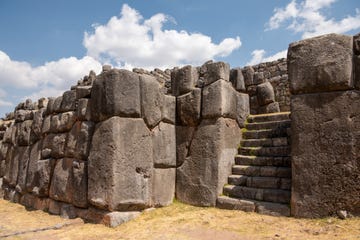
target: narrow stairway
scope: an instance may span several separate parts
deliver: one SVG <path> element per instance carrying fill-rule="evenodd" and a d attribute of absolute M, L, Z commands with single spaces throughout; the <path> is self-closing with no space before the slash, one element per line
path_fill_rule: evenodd
<path fill-rule="evenodd" d="M 290 137 L 290 125 L 289 112 L 283 112 L 283 113 L 252 115 L 248 117 L 245 131 L 243 133 L 243 139 L 240 144 L 239 153 L 235 158 L 235 164 L 232 169 L 232 174 L 228 178 L 228 184 L 224 186 L 223 195 L 218 197 L 217 204 L 218 208 L 258 212 L 262 214 L 281 216 L 290 216 L 291 178 Z"/>

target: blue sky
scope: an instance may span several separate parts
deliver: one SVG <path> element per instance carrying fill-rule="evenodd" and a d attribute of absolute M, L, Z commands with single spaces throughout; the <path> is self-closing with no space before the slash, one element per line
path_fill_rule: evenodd
<path fill-rule="evenodd" d="M 151 69 L 156 67 L 165 68 L 188 64 L 199 65 L 210 59 L 229 62 L 232 67 L 243 66 L 284 57 L 289 43 L 306 38 L 331 32 L 353 35 L 360 31 L 360 2 L 356 0 L 234 0 L 213 1 L 205 0 L 155 0 L 151 1 L 131 0 L 127 1 L 117 0 L 95 1 L 89 0 L 63 1 L 35 0 L 30 1 L 10 0 L 0 0 L 0 116 L 14 109 L 17 103 L 29 97 L 35 100 L 42 96 L 55 96 L 59 95 L 92 69 L 99 74 L 102 64 L 109 63 L 114 66 L 127 68 L 140 67 Z"/>

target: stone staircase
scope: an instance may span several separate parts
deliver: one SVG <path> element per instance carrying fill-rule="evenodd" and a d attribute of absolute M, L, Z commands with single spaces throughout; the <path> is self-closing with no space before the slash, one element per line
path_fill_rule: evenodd
<path fill-rule="evenodd" d="M 228 184 L 224 186 L 223 195 L 218 197 L 217 204 L 218 208 L 258 212 L 262 214 L 281 216 L 290 216 L 291 178 L 291 166 L 289 137 L 291 120 L 289 118 L 289 112 L 266 114 L 249 116 L 247 122 L 239 150 L 239 154 L 235 158 L 235 164 L 232 169 L 232 174 L 228 178 Z"/>

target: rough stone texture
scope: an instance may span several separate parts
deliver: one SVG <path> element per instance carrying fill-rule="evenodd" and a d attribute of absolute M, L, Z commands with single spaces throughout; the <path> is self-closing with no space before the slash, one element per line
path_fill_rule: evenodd
<path fill-rule="evenodd" d="M 183 126 L 176 126 L 176 158 L 177 164 L 176 162 L 177 167 L 181 166 L 189 155 L 190 154 L 189 149 L 196 129 L 195 127 Z"/>
<path fill-rule="evenodd" d="M 67 136 L 66 132 L 61 134 L 51 134 L 47 135 L 44 139 L 43 144 L 42 159 L 50 157 L 57 158 L 63 158 L 65 154 L 65 148 Z"/>
<path fill-rule="evenodd" d="M 55 164 L 55 160 L 53 159 L 48 159 L 44 160 L 39 160 L 37 163 L 37 169 L 34 176 L 34 186 L 32 190 L 32 193 L 39 197 L 47 197 L 49 194 L 49 190 L 51 178 Z"/>
<path fill-rule="evenodd" d="M 347 90 L 353 88 L 352 73 L 353 49 L 353 41 L 351 36 L 333 34 L 329 34 L 300 41 L 290 44 L 288 51 L 289 77 L 291 80 L 290 87 L 292 94 L 319 92 L 325 92 L 339 90 Z"/>
<path fill-rule="evenodd" d="M 226 117 L 234 119 L 236 118 L 236 91 L 232 86 L 230 82 L 223 80 L 219 80 L 205 87 L 202 92 L 202 118 L 211 118 Z"/>
<path fill-rule="evenodd" d="M 292 192 L 291 207 L 292 215 L 299 217 L 323 217 L 335 214 L 339 210 L 345 210 L 353 214 L 360 214 L 360 187 L 359 182 L 360 168 L 359 164 L 360 148 L 360 112 L 359 108 L 360 100 L 360 91 L 341 92 L 310 94 L 293 96 L 291 103 L 292 111 L 291 115 L 292 123 L 291 155 L 292 159 Z"/>
<path fill-rule="evenodd" d="M 237 93 L 236 96 L 236 119 L 239 126 L 241 128 L 245 127 L 245 124 L 246 120 L 250 113 L 250 109 L 249 96 L 248 94 L 241 93 Z"/>
<path fill-rule="evenodd" d="M 26 146 L 28 147 L 19 147 L 17 153 L 15 154 L 19 156 L 16 159 L 19 161 L 18 166 L 19 167 L 18 172 L 17 182 L 16 189 L 17 192 L 24 194 L 26 190 L 26 176 L 28 168 L 29 161 L 30 147 Z"/>
<path fill-rule="evenodd" d="M 176 145 L 175 126 L 170 124 L 161 122 L 153 131 L 152 141 L 153 143 L 153 151 L 154 167 L 176 167 Z"/>
<path fill-rule="evenodd" d="M 93 84 L 91 103 L 91 116 L 96 121 L 102 121 L 113 116 L 130 117 L 141 117 L 140 96 L 140 83 L 138 74 L 125 70 L 119 70 L 113 69 L 108 71 L 104 72 L 97 76 L 97 77 Z"/>
<path fill-rule="evenodd" d="M 161 107 L 162 117 L 162 121 L 167 122 L 165 123 L 175 124 L 176 120 L 176 97 L 167 95 L 165 95 L 163 104 Z"/>
<path fill-rule="evenodd" d="M 77 98 L 76 91 L 74 90 L 70 91 L 67 91 L 63 93 L 62 101 L 60 107 L 60 111 L 63 112 L 74 111 L 76 107 L 76 100 Z"/>
<path fill-rule="evenodd" d="M 65 132 L 69 131 L 72 127 L 76 120 L 76 117 L 75 112 L 64 112 L 66 113 L 62 113 L 55 115 L 52 116 L 51 121 L 50 131 L 53 133 Z"/>
<path fill-rule="evenodd" d="M 178 97 L 177 100 L 177 113 L 179 120 L 182 125 L 189 126 L 195 126 L 199 123 L 201 111 L 201 89 L 197 88 L 196 88 L 191 91 L 191 92 L 184 95 Z"/>
<path fill-rule="evenodd" d="M 359 33 L 355 35 L 354 34 L 353 39 L 354 52 L 356 55 L 360 55 L 360 33 Z"/>
<path fill-rule="evenodd" d="M 17 124 L 17 130 L 18 128 L 17 135 L 17 142 L 19 146 L 29 146 L 32 142 L 34 138 L 32 132 L 32 125 L 33 121 L 31 120 L 27 120 L 23 122 Z"/>
<path fill-rule="evenodd" d="M 261 106 L 258 110 L 258 114 L 262 114 L 271 113 L 280 112 L 280 110 L 278 102 L 274 102 L 269 104 L 268 104 L 264 106 Z"/>
<path fill-rule="evenodd" d="M 360 56 L 354 56 L 354 74 L 355 74 L 354 78 L 355 82 L 354 85 L 355 83 L 355 87 L 358 91 L 360 88 Z"/>
<path fill-rule="evenodd" d="M 243 76 L 241 68 L 234 68 L 236 69 L 231 69 L 230 74 L 230 80 L 236 90 L 239 91 L 243 92 L 246 91 L 245 83 L 244 80 L 244 76 Z"/>
<path fill-rule="evenodd" d="M 76 118 L 79 120 L 86 121 L 90 121 L 91 119 L 90 100 L 85 98 L 82 98 L 78 100 L 78 106 L 76 110 Z"/>
<path fill-rule="evenodd" d="M 33 139 L 35 140 L 39 140 L 41 137 L 42 131 L 43 119 L 45 110 L 44 108 L 34 112 L 34 117 L 31 128 L 32 129 Z"/>
<path fill-rule="evenodd" d="M 150 205 L 150 197 L 152 176 L 151 178 L 153 163 L 153 154 L 151 134 L 142 119 L 133 119 L 127 118 L 113 117 L 98 124 L 94 133 L 89 157 L 88 174 L 88 199 L 90 203 L 102 209 L 115 210 L 126 210 L 143 209 Z"/>
<path fill-rule="evenodd" d="M 67 137 L 65 152 L 66 157 L 71 157 L 73 158 L 86 160 L 88 156 L 91 142 L 91 138 L 94 130 L 95 124 L 92 122 L 86 121 L 88 122 L 83 122 L 77 121 L 73 126 Z"/>
<path fill-rule="evenodd" d="M 155 168 L 153 172 L 153 176 L 152 197 L 152 205 L 156 207 L 166 206 L 172 204 L 175 193 L 176 172 L 176 168 L 169 168 L 159 169 Z"/>
<path fill-rule="evenodd" d="M 145 122 L 150 129 L 154 127 L 162 120 L 161 108 L 164 102 L 164 94 L 161 93 L 160 85 L 155 78 L 148 75 L 140 75 L 141 97 L 141 108 L 142 116 Z"/>
<path fill-rule="evenodd" d="M 105 225 L 109 227 L 115 227 L 121 224 L 129 221 L 137 217 L 142 213 L 140 212 L 135 211 L 132 211 L 128 212 L 114 212 L 108 213 L 104 215 L 101 222 Z"/>
<path fill-rule="evenodd" d="M 266 105 L 275 101 L 275 97 L 274 90 L 270 82 L 264 82 L 266 83 L 259 84 L 257 87 L 257 97 L 258 103 L 261 107 L 262 106 Z"/>
<path fill-rule="evenodd" d="M 76 89 L 76 99 L 86 98 L 90 98 L 90 97 L 92 86 L 77 86 Z"/>
<path fill-rule="evenodd" d="M 220 118 L 216 120 L 203 120 L 197 129 L 191 142 L 188 156 L 180 167 L 177 168 L 176 191 L 177 199 L 186 203 L 202 206 L 215 206 L 217 196 L 220 194 L 230 172 L 234 157 L 237 151 L 237 146 L 241 137 L 240 129 L 235 120 Z"/>
<path fill-rule="evenodd" d="M 60 201 L 68 203 L 72 202 L 72 196 L 73 190 L 72 185 L 71 172 L 73 161 L 73 160 L 69 158 L 64 158 L 66 159 L 61 159 L 57 160 L 54 170 L 54 173 L 52 177 L 49 194 L 50 198 Z"/>
<path fill-rule="evenodd" d="M 198 68 L 196 68 L 189 65 L 182 68 L 176 70 L 172 72 L 171 77 L 171 82 L 172 94 L 176 96 L 182 95 L 188 93 L 194 89 L 199 76 L 197 69 Z"/>
<path fill-rule="evenodd" d="M 48 134 L 50 132 L 51 128 L 51 118 L 52 116 L 50 115 L 48 116 L 46 116 L 43 121 L 42 130 L 42 134 Z"/>
<path fill-rule="evenodd" d="M 38 161 L 40 160 L 41 154 L 41 142 L 39 141 L 37 142 L 31 146 L 28 166 L 26 178 L 26 188 L 28 192 L 32 192 L 36 184 L 36 175 L 38 167 Z"/>
<path fill-rule="evenodd" d="M 244 81 L 246 86 L 249 86 L 254 84 L 253 81 L 255 72 L 253 68 L 250 66 L 246 66 L 248 67 L 244 67 L 242 71 L 244 77 Z"/>
<path fill-rule="evenodd" d="M 208 85 L 220 79 L 227 81 L 229 81 L 230 75 L 230 67 L 228 63 L 220 62 L 212 62 L 205 64 L 206 70 L 203 76 L 203 80 L 205 85 Z"/>
<path fill-rule="evenodd" d="M 52 109 L 49 109 L 56 113 L 60 113 L 62 112 L 61 109 L 61 105 L 63 100 L 63 96 L 58 96 L 60 97 L 55 98 L 54 102 L 52 106 Z"/>
<path fill-rule="evenodd" d="M 87 166 L 87 162 L 76 160 L 73 161 L 72 170 L 72 180 L 73 188 L 74 192 L 73 193 L 72 204 L 77 207 L 84 208 L 88 207 L 87 199 L 88 183 Z"/>

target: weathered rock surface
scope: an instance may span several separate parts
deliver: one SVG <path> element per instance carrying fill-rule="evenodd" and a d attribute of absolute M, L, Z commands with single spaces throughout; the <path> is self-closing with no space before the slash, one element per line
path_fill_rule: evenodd
<path fill-rule="evenodd" d="M 87 122 L 83 122 L 77 121 L 73 126 L 67 137 L 65 152 L 66 157 L 71 157 L 73 158 L 86 160 L 88 156 L 91 142 L 91 138 L 94 130 L 95 125 L 93 122 L 85 121 Z"/>
<path fill-rule="evenodd" d="M 274 90 L 270 82 L 264 82 L 266 83 L 259 84 L 257 87 L 257 96 L 258 104 L 261 106 L 263 106 L 274 102 L 275 101 L 275 97 Z"/>
<path fill-rule="evenodd" d="M 67 91 L 63 93 L 62 101 L 60 107 L 60 111 L 63 112 L 74 111 L 76 107 L 76 101 L 77 97 L 76 92 L 75 90 L 70 90 L 72 91 Z"/>
<path fill-rule="evenodd" d="M 209 62 L 211 63 L 206 63 L 204 67 L 206 68 L 206 70 L 202 77 L 203 77 L 203 79 L 205 86 L 210 84 L 216 81 L 221 79 L 227 81 L 229 81 L 230 75 L 230 67 L 228 63 L 220 62 Z"/>
<path fill-rule="evenodd" d="M 204 87 L 202 94 L 202 118 L 211 118 L 226 117 L 234 119 L 236 118 L 236 91 L 232 86 L 230 82 L 223 80 L 219 80 L 209 85 Z"/>
<path fill-rule="evenodd" d="M 141 108 L 142 116 L 145 122 L 149 128 L 153 128 L 161 121 L 162 117 L 161 107 L 163 106 L 164 102 L 164 94 L 162 94 L 161 89 L 159 84 L 155 78 L 148 75 L 140 75 L 141 97 Z"/>
<path fill-rule="evenodd" d="M 113 117 L 98 124 L 94 133 L 88 163 L 88 199 L 90 203 L 102 209 L 115 210 L 126 210 L 143 209 L 150 205 L 153 158 L 152 139 L 151 134 L 142 119 L 135 119 L 127 118 Z"/>
<path fill-rule="evenodd" d="M 174 168 L 163 168 L 159 169 L 155 168 L 153 174 L 152 198 L 152 205 L 158 207 L 170 205 L 173 201 L 174 195 L 175 195 L 176 169 Z"/>
<path fill-rule="evenodd" d="M 360 92 L 355 91 L 309 94 L 293 96 L 291 103 L 292 111 L 291 115 L 292 123 L 291 155 L 292 159 L 292 197 L 291 201 L 292 215 L 299 217 L 322 217 L 335 214 L 337 210 L 345 210 L 354 214 L 360 214 L 360 206 L 359 202 L 360 196 L 359 179 L 360 171 L 359 160 L 360 150 L 359 146 L 360 142 L 360 112 L 359 108 L 360 100 Z"/>
<path fill-rule="evenodd" d="M 237 151 L 237 146 L 241 136 L 240 129 L 235 120 L 220 118 L 216 120 L 207 119 L 202 121 L 198 127 L 191 142 L 189 155 L 181 166 L 177 168 L 176 189 L 176 195 L 179 200 L 183 202 L 200 206 L 215 206 L 217 197 L 221 192 L 224 185 L 231 171 L 231 167 L 233 163 L 233 158 Z"/>
<path fill-rule="evenodd" d="M 291 80 L 290 85 L 290 89 L 293 94 L 319 92 L 325 92 L 339 90 L 347 90 L 353 88 L 352 73 L 353 49 L 353 41 L 351 36 L 335 34 L 329 34 L 300 41 L 290 44 L 288 51 L 289 77 Z"/>
<path fill-rule="evenodd" d="M 119 70 L 113 69 L 99 74 L 93 84 L 91 103 L 91 115 L 95 121 L 103 121 L 113 116 L 130 117 L 141 117 L 140 92 L 140 83 L 138 74 L 125 70 Z"/>
<path fill-rule="evenodd" d="M 243 76 L 241 68 L 234 68 L 236 69 L 231 69 L 230 74 L 230 81 L 233 85 L 236 90 L 241 92 L 246 91 L 245 83 L 244 80 L 244 76 Z"/>
<path fill-rule="evenodd" d="M 178 97 L 177 100 L 177 113 L 181 124 L 187 126 L 195 126 L 199 123 L 201 111 L 201 89 L 197 88 L 196 88 L 191 91 L 191 92 L 184 95 Z"/>
<path fill-rule="evenodd" d="M 161 107 L 162 117 L 162 121 L 167 122 L 165 123 L 175 124 L 176 120 L 176 97 L 167 95 L 165 95 L 164 98 L 164 102 L 162 106 Z"/>
<path fill-rule="evenodd" d="M 250 108 L 249 95 L 244 93 L 236 93 L 236 119 L 238 124 L 240 128 L 243 128 L 245 125 L 246 120 L 250 113 Z"/>
<path fill-rule="evenodd" d="M 170 124 L 161 122 L 153 131 L 152 141 L 153 143 L 153 151 L 154 167 L 176 167 L 176 145 L 175 126 Z"/>
<path fill-rule="evenodd" d="M 189 65 L 182 68 L 176 70 L 172 72 L 171 79 L 171 86 L 173 95 L 177 96 L 185 94 L 191 92 L 195 87 L 197 79 L 198 81 L 199 76 L 198 72 L 196 68 Z"/>

